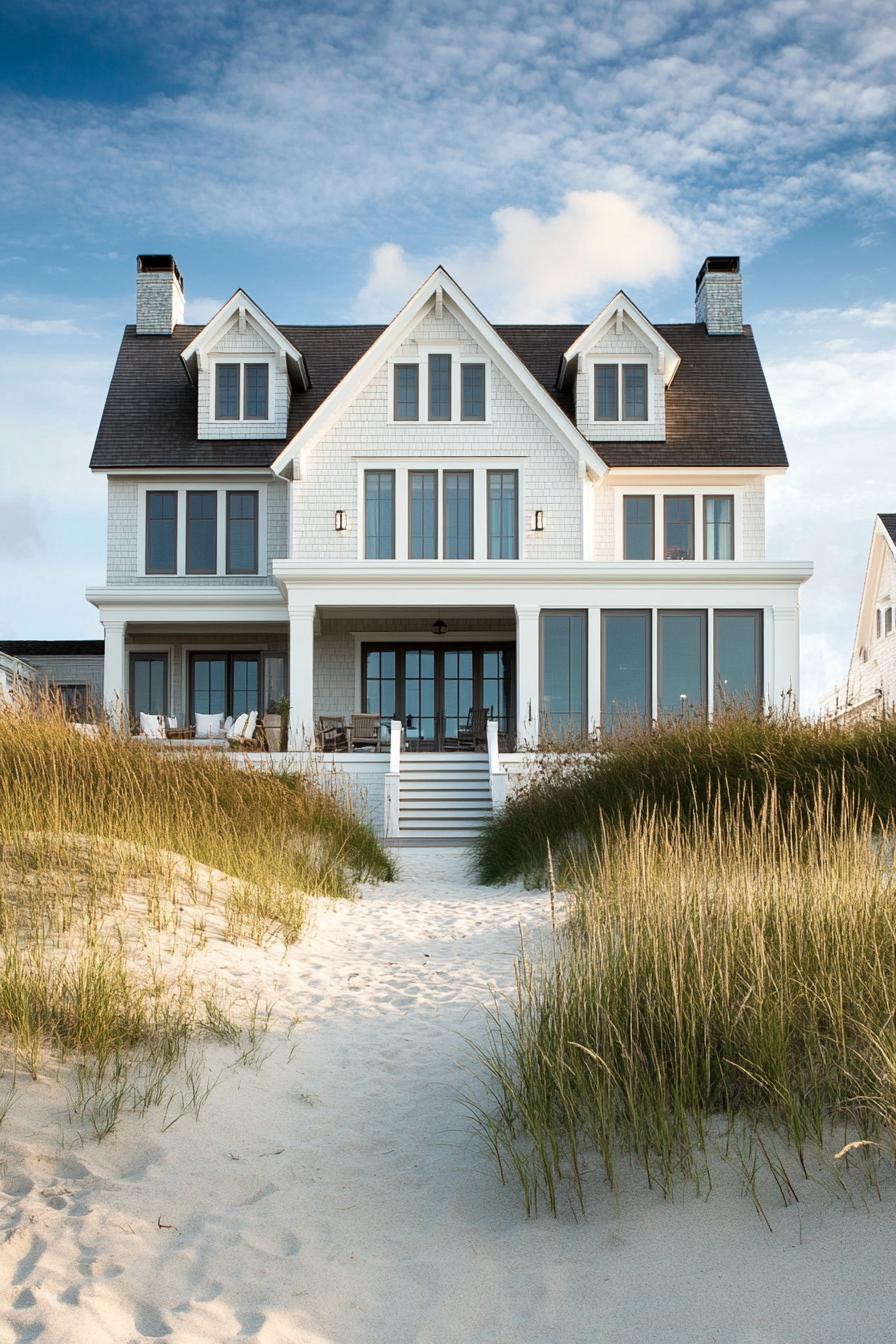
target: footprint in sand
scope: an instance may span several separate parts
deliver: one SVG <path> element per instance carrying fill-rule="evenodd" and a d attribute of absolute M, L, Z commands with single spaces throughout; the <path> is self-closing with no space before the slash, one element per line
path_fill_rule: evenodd
<path fill-rule="evenodd" d="M 135 1312 L 135 1326 L 139 1334 L 152 1339 L 163 1338 L 172 1335 L 172 1328 L 165 1323 L 159 1310 L 151 1304 L 137 1304 Z"/>
<path fill-rule="evenodd" d="M 37 1265 L 47 1247 L 47 1242 L 40 1237 L 35 1237 L 29 1250 L 19 1261 L 12 1277 L 12 1284 L 17 1285 L 24 1282 L 31 1274 Z"/>

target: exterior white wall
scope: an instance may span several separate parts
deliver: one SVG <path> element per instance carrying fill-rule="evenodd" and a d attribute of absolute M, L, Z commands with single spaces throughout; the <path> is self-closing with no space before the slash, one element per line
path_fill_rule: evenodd
<path fill-rule="evenodd" d="M 288 557 L 289 484 L 271 474 L 263 478 L 233 475 L 225 478 L 210 476 L 143 478 L 109 476 L 108 481 L 107 541 L 107 584 L 135 586 L 185 586 L 200 588 L 220 586 L 237 587 L 271 586 L 272 560 Z M 192 489 L 250 489 L 259 484 L 264 486 L 266 527 L 259 529 L 259 540 L 264 539 L 263 573 L 257 576 L 217 575 L 144 575 L 139 539 L 143 530 L 141 507 L 145 507 L 145 496 L 140 487 L 165 489 L 175 485 Z"/>
<path fill-rule="evenodd" d="M 896 558 L 886 543 L 881 539 L 877 542 L 883 549 L 879 572 L 870 595 L 868 628 L 860 630 L 857 645 L 853 652 L 847 680 L 836 687 L 822 703 L 823 712 L 848 717 L 866 717 L 893 710 L 896 705 Z M 885 621 L 882 616 L 880 637 L 876 632 L 876 610 L 884 611 L 893 608 L 893 629 L 887 634 Z"/>
<path fill-rule="evenodd" d="M 51 685 L 88 685 L 93 705 L 100 707 L 103 702 L 103 654 L 89 655 L 48 655 L 34 654 L 29 657 L 29 664 L 36 671 L 38 681 L 45 681 Z"/>
<path fill-rule="evenodd" d="M 239 328 L 239 317 L 235 315 L 231 324 L 200 363 L 197 376 L 198 400 L 198 438 L 215 440 L 282 439 L 286 437 L 290 395 L 290 385 L 284 361 L 280 360 L 273 344 L 247 316 L 242 332 Z M 222 363 L 246 358 L 261 361 L 270 358 L 269 387 L 269 421 L 261 422 L 244 419 L 220 422 L 213 419 L 214 367 L 216 357 L 223 357 Z M 272 459 L 276 454 L 272 446 Z"/>
<path fill-rule="evenodd" d="M 486 423 L 390 423 L 390 365 L 385 363 L 336 424 L 304 458 L 301 477 L 293 487 L 293 556 L 298 559 L 352 560 L 359 555 L 359 528 L 364 528 L 359 508 L 359 459 L 412 460 L 412 465 L 424 467 L 423 457 L 449 464 L 456 459 L 480 459 L 486 468 L 490 457 L 509 462 L 520 471 L 523 509 L 519 554 L 526 559 L 571 559 L 582 557 L 582 491 L 578 462 L 495 366 L 491 368 L 488 416 Z M 415 357 L 427 346 L 449 345 L 461 356 L 486 356 L 454 316 L 445 312 L 440 321 L 431 315 L 423 318 L 395 358 Z M 342 534 L 334 531 L 334 512 L 341 509 L 347 513 L 348 527 Z M 545 531 L 532 532 L 532 517 L 538 508 L 545 512 Z M 421 380 L 427 373 L 421 365 Z"/>

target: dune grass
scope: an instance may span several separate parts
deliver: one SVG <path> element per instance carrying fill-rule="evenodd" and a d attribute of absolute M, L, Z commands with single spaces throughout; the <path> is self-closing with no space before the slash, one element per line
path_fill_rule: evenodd
<path fill-rule="evenodd" d="M 838 1169 L 834 1159 L 847 1143 L 859 1144 L 839 1161 L 863 1161 L 868 1179 L 893 1155 L 896 1114 L 896 900 L 892 844 L 881 840 L 870 808 L 823 790 L 817 782 L 808 794 L 708 797 L 699 811 L 669 811 L 644 800 L 627 819 L 616 817 L 567 873 L 571 888 L 566 920 L 547 953 L 532 961 L 524 950 L 518 964 L 515 996 L 494 1008 L 488 1042 L 479 1055 L 488 1100 L 477 1105 L 477 1116 L 504 1178 L 517 1180 L 530 1213 L 571 1202 L 582 1209 L 604 1181 L 617 1190 L 620 1162 L 640 1164 L 648 1181 L 670 1195 L 681 1183 L 712 1184 L 712 1154 L 727 1146 L 738 1151 L 745 1183 L 756 1201 L 756 1167 L 771 1173 L 784 1203 L 793 1201 L 813 1161 Z"/>
<path fill-rule="evenodd" d="M 186 965 L 191 952 L 204 943 L 207 916 L 224 937 L 293 942 L 306 926 L 311 897 L 350 897 L 358 879 L 389 879 L 393 865 L 371 831 L 342 802 L 310 778 L 239 769 L 224 756 L 162 752 L 101 725 L 95 738 L 76 733 L 52 696 L 0 707 L 0 1043 L 7 1044 L 12 1068 L 36 1075 L 42 1063 L 72 1062 L 77 1072 L 73 1108 L 100 1138 L 114 1128 L 122 1109 L 141 1111 L 170 1099 L 177 1080 L 185 1111 L 197 1112 L 206 1094 L 196 1042 L 213 1037 L 242 1050 L 248 1031 L 250 1055 L 264 1015 L 250 1010 L 248 1024 L 233 1021 L 228 1004 L 192 981 Z M 178 953 L 178 970 L 163 974 L 147 953 L 164 933 Z"/>
<path fill-rule="evenodd" d="M 480 879 L 487 883 L 544 879 L 548 842 L 552 845 L 560 873 L 600 842 L 611 826 L 644 805 L 678 816 L 706 816 L 711 803 L 740 800 L 758 809 L 773 792 L 782 807 L 810 808 L 819 788 L 835 808 L 840 798 L 885 820 L 896 812 L 896 718 L 841 727 L 780 715 L 763 716 L 732 710 L 712 724 L 671 723 L 615 736 L 604 744 L 584 741 L 541 751 L 528 781 L 477 839 L 474 852 Z"/>

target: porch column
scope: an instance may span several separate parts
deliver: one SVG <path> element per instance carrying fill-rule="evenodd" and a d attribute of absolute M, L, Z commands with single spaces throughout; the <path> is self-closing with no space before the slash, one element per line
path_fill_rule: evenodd
<path fill-rule="evenodd" d="M 601 608 L 590 606 L 587 610 L 587 725 L 589 733 L 594 734 L 599 732 L 601 724 Z"/>
<path fill-rule="evenodd" d="M 778 712 L 795 711 L 798 706 L 799 690 L 799 633 L 798 608 L 774 605 L 772 609 L 772 647 L 765 650 L 766 668 L 772 667 L 771 708 Z"/>
<path fill-rule="evenodd" d="M 123 728 L 126 722 L 126 709 L 128 698 L 125 649 L 126 622 L 118 620 L 103 620 L 105 638 L 104 645 L 104 664 L 103 697 L 106 715 L 111 723 L 119 729 Z"/>
<path fill-rule="evenodd" d="M 312 749 L 314 744 L 313 683 L 314 653 L 314 627 L 315 607 L 304 601 L 295 603 L 290 595 L 288 607 L 290 628 L 289 647 L 289 750 Z"/>
<path fill-rule="evenodd" d="M 518 747 L 523 750 L 537 746 L 539 733 L 540 673 L 539 607 L 524 607 L 516 606 L 516 677 L 517 681 L 516 712 L 517 740 Z"/>

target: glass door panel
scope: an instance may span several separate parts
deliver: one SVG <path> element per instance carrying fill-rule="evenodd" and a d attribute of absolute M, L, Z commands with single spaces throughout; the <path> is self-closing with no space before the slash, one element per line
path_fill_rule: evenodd
<path fill-rule="evenodd" d="M 409 744 L 436 743 L 436 654 L 435 649 L 419 649 L 405 649 L 404 654 L 404 710 L 405 736 Z"/>
<path fill-rule="evenodd" d="M 398 710 L 397 689 L 397 652 L 393 649 L 366 649 L 364 653 L 363 702 L 364 712 L 380 715 L 380 738 L 388 740 L 390 721 L 395 718 Z"/>
<path fill-rule="evenodd" d="M 706 710 L 706 613 L 702 611 L 676 611 L 658 613 L 658 710 L 661 717 L 704 717 Z"/>
<path fill-rule="evenodd" d="M 227 655 L 204 655 L 194 654 L 191 662 L 192 674 L 191 697 L 193 716 L 197 713 L 227 715 Z"/>
<path fill-rule="evenodd" d="M 483 648 L 482 653 L 482 704 L 489 718 L 496 718 L 499 725 L 499 732 L 503 735 L 509 734 L 513 701 L 512 672 L 512 654 L 508 650 L 501 648 Z"/>
<path fill-rule="evenodd" d="M 230 711 L 234 718 L 244 713 L 259 710 L 259 660 L 257 656 L 249 656 L 233 655 L 231 673 L 232 683 Z"/>
<path fill-rule="evenodd" d="M 650 629 L 651 615 L 649 611 L 619 611 L 605 610 L 602 614 L 602 730 L 607 733 L 628 727 L 639 727 L 651 721 L 651 638 Z"/>
<path fill-rule="evenodd" d="M 139 720 L 140 713 L 162 715 L 167 713 L 167 654 L 131 654 L 130 700 L 131 716 L 135 721 Z"/>
<path fill-rule="evenodd" d="M 443 650 L 443 700 L 444 736 L 446 740 L 457 739 L 459 728 L 465 725 L 470 711 L 474 705 L 474 651 L 470 649 L 449 649 Z"/>

